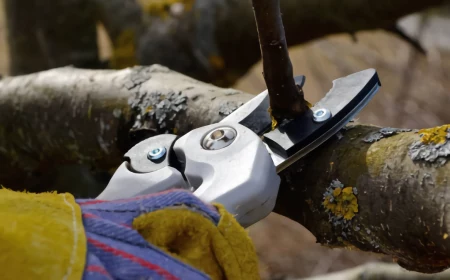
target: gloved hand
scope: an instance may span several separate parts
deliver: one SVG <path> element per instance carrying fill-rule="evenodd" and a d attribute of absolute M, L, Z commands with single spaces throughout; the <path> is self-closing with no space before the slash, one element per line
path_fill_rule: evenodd
<path fill-rule="evenodd" d="M 76 200 L 69 194 L 46 193 L 42 194 L 21 193 L 2 189 L 0 193 L 0 267 L 4 268 L 2 272 L 2 279 L 249 279 L 259 279 L 256 253 L 247 233 L 222 206 L 206 204 L 190 193 L 183 190 L 175 190 L 123 200 L 105 201 L 88 199 Z"/>

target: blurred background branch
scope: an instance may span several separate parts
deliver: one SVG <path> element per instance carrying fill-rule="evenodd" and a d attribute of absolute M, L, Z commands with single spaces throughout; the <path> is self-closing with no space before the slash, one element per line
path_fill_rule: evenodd
<path fill-rule="evenodd" d="M 142 65 L 161 64 L 194 78 L 222 86 L 230 86 L 249 70 L 260 58 L 257 33 L 250 1 L 228 0 L 138 0 L 73 0 L 69 1 L 57 0 L 53 1 L 35 0 L 3 0 L 6 4 L 6 12 L 10 35 L 8 39 L 10 45 L 11 75 L 23 74 L 71 64 L 75 66 L 92 68 L 107 67 L 122 68 L 138 64 Z M 331 34 L 344 33 L 354 34 L 362 30 L 385 29 L 390 31 L 400 17 L 445 3 L 444 0 L 415 1 L 400 0 L 393 2 L 388 0 L 363 2 L 351 0 L 337 2 L 332 0 L 314 1 L 283 0 L 280 5 L 289 46 L 293 46 Z M 96 59 L 97 49 L 95 37 L 95 25 L 98 21 L 104 26 L 112 46 L 112 55 L 107 64 Z M 23 38 L 31 39 L 28 44 Z"/>

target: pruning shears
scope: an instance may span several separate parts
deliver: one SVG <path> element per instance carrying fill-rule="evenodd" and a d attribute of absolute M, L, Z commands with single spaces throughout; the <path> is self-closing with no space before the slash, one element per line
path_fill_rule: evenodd
<path fill-rule="evenodd" d="M 261 93 L 246 103 L 220 122 L 195 129 L 180 137 L 169 133 L 149 138 L 138 143 L 125 154 L 125 160 L 116 171 L 104 191 L 97 198 L 107 200 L 121 199 L 163 191 L 175 188 L 181 188 L 189 190 L 204 201 L 220 203 L 233 215 L 242 226 L 247 227 L 266 217 L 274 208 L 280 184 L 279 173 L 335 135 L 365 107 L 381 86 L 376 70 L 368 69 L 333 81 L 333 87 L 319 102 L 298 118 L 282 123 L 275 129 L 271 129 L 272 120 L 269 111 L 269 96 L 267 90 Z M 305 76 L 299 76 L 294 79 L 301 89 L 305 82 Z"/>

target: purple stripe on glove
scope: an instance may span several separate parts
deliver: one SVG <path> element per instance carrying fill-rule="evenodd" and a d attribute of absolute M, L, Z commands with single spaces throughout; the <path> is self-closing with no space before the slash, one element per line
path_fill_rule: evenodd
<path fill-rule="evenodd" d="M 119 279 L 210 279 L 207 275 L 192 267 L 172 257 L 156 247 L 150 244 L 136 231 L 132 227 L 133 220 L 142 214 L 169 207 L 184 205 L 193 211 L 198 212 L 210 219 L 215 225 L 220 221 L 220 215 L 213 206 L 203 202 L 188 191 L 176 189 L 160 193 L 113 201 L 107 201 L 83 199 L 77 200 L 83 214 L 83 221 L 88 242 L 88 251 L 84 279 L 94 280 Z"/>

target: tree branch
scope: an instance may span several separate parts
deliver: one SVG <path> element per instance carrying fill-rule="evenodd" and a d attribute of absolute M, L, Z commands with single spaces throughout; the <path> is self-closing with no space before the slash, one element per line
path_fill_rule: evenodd
<path fill-rule="evenodd" d="M 355 247 L 361 250 L 383 253 L 392 256 L 402 266 L 408 269 L 428 273 L 442 271 L 450 266 L 450 247 L 448 209 L 450 198 L 447 191 L 449 187 L 450 165 L 444 164 L 446 157 L 439 157 L 433 162 L 414 158 L 418 153 L 428 159 L 446 149 L 448 141 L 445 135 L 441 140 L 443 145 L 426 144 L 428 137 L 440 131 L 446 135 L 447 126 L 433 129 L 429 132 L 381 130 L 377 127 L 360 125 L 354 125 L 343 131 L 341 137 L 336 137 L 296 163 L 284 173 L 275 212 L 288 217 L 302 224 L 315 235 L 319 243 L 332 247 Z"/>
<path fill-rule="evenodd" d="M 293 75 L 293 69 L 288 50 L 283 24 L 281 17 L 279 0 L 252 0 L 253 6 L 258 32 L 263 64 L 263 74 L 267 87 L 270 99 L 271 112 L 273 117 L 280 121 L 294 118 L 307 110 L 307 107 L 302 90 L 296 86 Z"/>
<path fill-rule="evenodd" d="M 62 0 L 47 1 L 39 0 L 35 1 L 25 0 L 5 0 L 5 7 L 7 19 L 10 63 L 10 72 L 15 75 L 31 73 L 61 66 L 71 65 L 84 68 L 100 68 L 97 45 L 96 22 L 94 11 L 94 7 L 89 0 L 66 1 Z"/>
<path fill-rule="evenodd" d="M 83 163 L 102 170 L 107 170 L 117 167 L 123 155 L 130 147 L 144 138 L 166 132 L 182 134 L 196 127 L 217 122 L 248 100 L 252 96 L 232 89 L 222 89 L 192 79 L 155 64 L 150 67 L 138 67 L 117 71 L 105 70 L 101 71 L 76 69 L 68 67 L 0 80 L 0 184 L 18 189 L 45 190 L 52 187 L 52 173 L 61 164 Z"/>
<path fill-rule="evenodd" d="M 62 165 L 84 163 L 106 171 L 121 164 L 121 155 L 134 143 L 144 137 L 168 131 L 182 134 L 194 128 L 219 121 L 253 96 L 228 89 L 222 89 L 192 79 L 160 66 L 152 66 L 113 71 L 98 71 L 69 68 L 56 69 L 29 75 L 2 79 L 0 83 L 0 184 L 10 188 L 20 189 L 26 187 L 33 191 L 55 189 L 54 181 L 46 181 L 42 178 L 52 178 L 55 169 Z M 444 164 L 448 151 L 447 127 L 421 132 L 404 132 L 357 124 L 344 130 L 341 137 L 335 137 L 281 174 L 283 181 L 275 211 L 302 224 L 310 230 L 321 244 L 333 247 L 354 247 L 364 250 L 390 255 L 406 268 L 423 272 L 438 272 L 450 266 L 450 221 L 448 217 L 450 164 Z M 341 181 L 344 186 L 336 185 L 335 179 Z M 34 182 L 36 189 L 30 188 L 29 182 Z"/>

